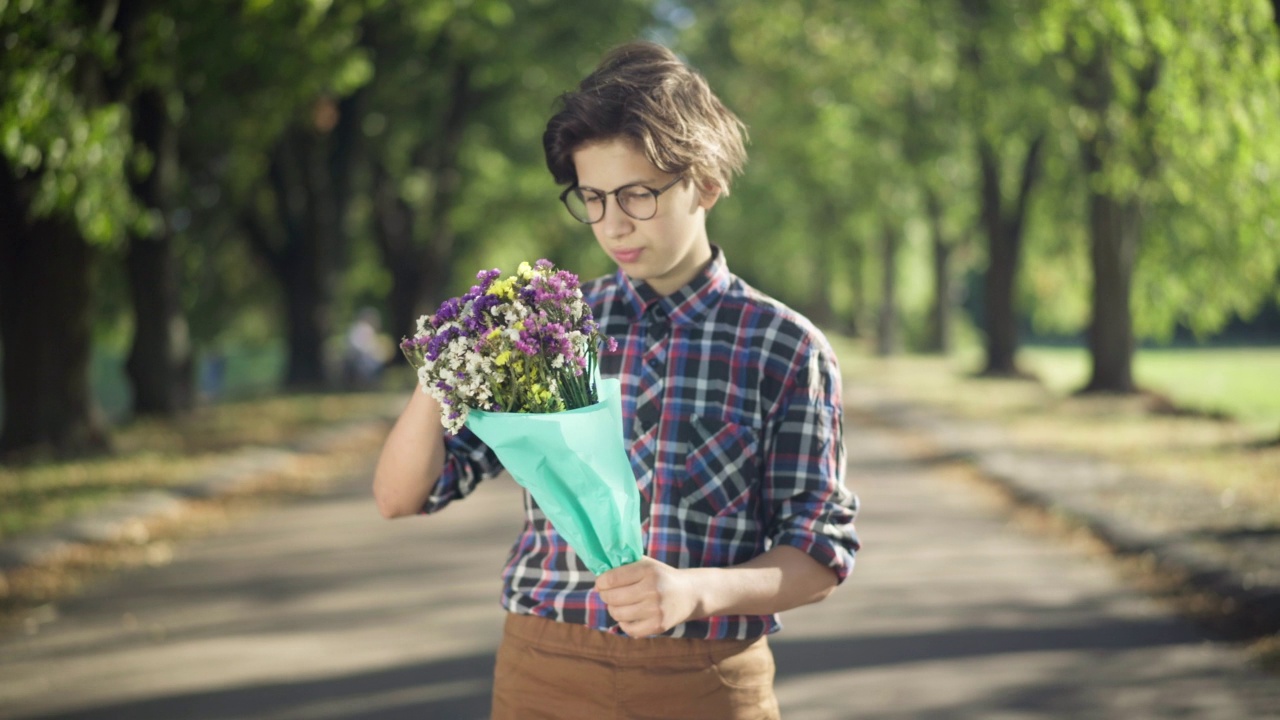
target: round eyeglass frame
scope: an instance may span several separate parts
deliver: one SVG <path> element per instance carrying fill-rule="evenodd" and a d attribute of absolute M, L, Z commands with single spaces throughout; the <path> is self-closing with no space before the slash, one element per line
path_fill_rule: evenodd
<path fill-rule="evenodd" d="M 560 200 L 574 219 L 587 225 L 595 224 L 604 219 L 608 196 L 613 195 L 618 206 L 627 216 L 639 221 L 649 220 L 657 215 L 659 196 L 684 179 L 685 175 L 681 174 L 665 185 L 655 189 L 639 183 L 633 183 L 621 186 L 612 191 L 604 192 L 592 189 L 594 193 L 599 192 L 602 200 L 600 217 L 594 220 L 584 219 L 575 213 L 569 202 L 569 197 L 572 192 L 582 189 L 576 183 L 566 188 L 560 195 Z M 654 211 L 645 217 L 638 216 L 629 211 L 619 199 L 618 193 L 632 188 L 642 188 L 650 194 L 654 201 Z"/>

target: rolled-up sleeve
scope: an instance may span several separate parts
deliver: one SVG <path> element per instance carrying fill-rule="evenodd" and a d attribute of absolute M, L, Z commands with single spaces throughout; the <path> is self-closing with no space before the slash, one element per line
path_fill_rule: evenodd
<path fill-rule="evenodd" d="M 767 532 L 773 546 L 785 545 L 800 549 L 836 573 L 838 582 L 843 582 L 854 568 L 855 556 L 860 546 L 854 523 L 858 508 L 858 499 L 845 485 L 845 457 L 840 372 L 834 354 L 820 336 L 802 346 L 794 364 L 794 372 L 768 425 L 770 434 L 765 445 L 764 488 L 770 514 Z"/>
<path fill-rule="evenodd" d="M 485 479 L 498 475 L 503 468 L 495 453 L 469 429 L 463 428 L 458 434 L 445 437 L 446 458 L 442 474 L 422 509 L 422 513 L 430 514 L 439 511 L 456 499 L 465 498 Z"/>

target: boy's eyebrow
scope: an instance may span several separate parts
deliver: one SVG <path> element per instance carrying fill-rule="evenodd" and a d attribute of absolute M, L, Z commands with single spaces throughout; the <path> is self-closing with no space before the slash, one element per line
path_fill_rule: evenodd
<path fill-rule="evenodd" d="M 647 179 L 635 180 L 624 183 L 609 191 L 611 193 L 619 189 L 636 185 L 646 186 L 647 187 L 660 184 L 660 181 L 652 178 L 645 178 Z M 599 192 L 607 192 L 596 187 L 577 183 L 576 186 L 581 189 L 592 190 Z"/>

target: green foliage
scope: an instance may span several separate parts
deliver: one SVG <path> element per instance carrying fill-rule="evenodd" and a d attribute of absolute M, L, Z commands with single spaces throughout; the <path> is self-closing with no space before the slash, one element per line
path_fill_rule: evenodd
<path fill-rule="evenodd" d="M 855 14 L 844 3 L 824 0 L 785 3 L 696 4 L 698 21 L 682 36 L 682 44 L 728 104 L 738 112 L 752 131 L 751 160 L 733 198 L 717 207 L 712 218 L 714 234 L 728 247 L 737 271 L 785 301 L 806 310 L 852 318 L 866 312 L 865 299 L 878 293 L 879 277 L 870 264 L 886 225 L 905 237 L 913 219 L 924 217 L 926 197 L 936 197 L 942 231 L 954 242 L 968 234 L 974 223 L 972 129 L 956 119 L 963 99 L 960 54 L 964 47 L 952 6 L 938 3 L 863 3 Z M 926 284 L 907 290 L 918 308 L 927 297 Z M 927 254 L 912 253 L 912 260 L 927 263 Z"/>
<path fill-rule="evenodd" d="M 260 183 L 268 166 L 268 151 L 290 124 L 303 119 L 322 125 L 327 121 L 325 100 L 342 97 L 368 82 L 373 73 L 371 60 L 358 44 L 364 2 L 349 2 L 331 5 L 310 0 L 280 0 L 252 3 L 230 11 L 221 4 L 189 0 L 179 0 L 170 5 L 182 49 L 177 62 L 187 108 L 183 132 L 187 164 L 230 195 L 219 200 L 234 208 Z"/>
<path fill-rule="evenodd" d="M 691 61 L 751 130 L 748 169 L 710 216 L 710 232 L 745 278 L 804 311 L 827 309 L 843 320 L 867 313 L 878 290 L 877 241 L 886 225 L 904 237 L 900 291 L 910 333 L 919 334 L 928 294 L 928 198 L 935 198 L 962 272 L 981 268 L 983 251 L 970 240 L 979 215 L 975 147 L 988 142 L 1009 179 L 1031 139 L 1047 132 L 1042 190 L 1033 200 L 1020 297 L 1039 328 L 1073 333 L 1088 320 L 1089 263 L 1085 205 L 1090 190 L 1140 200 L 1144 232 L 1133 295 L 1139 333 L 1162 338 L 1180 323 L 1206 335 L 1276 294 L 1280 247 L 1275 181 L 1280 168 L 1280 41 L 1266 0 L 1179 4 L 1150 0 L 867 0 L 854 9 L 844 0 L 620 2 L 603 7 L 583 0 L 248 0 L 233 4 L 188 0 L 151 3 L 136 35 L 122 39 L 75 1 L 0 2 L 0 155 L 29 190 L 34 213 L 72 216 L 88 239 L 110 245 L 151 219 L 132 204 L 127 175 L 156 161 L 130 143 L 130 116 L 115 96 L 142 88 L 159 89 L 180 132 L 180 168 L 170 181 L 176 207 L 171 215 L 192 331 L 200 346 L 265 344 L 281 336 L 280 293 L 263 261 L 244 244 L 244 209 L 270 207 L 271 151 L 288 129 L 325 137 L 337 109 L 359 114 L 358 153 L 342 180 L 352 188 L 339 276 L 332 278 L 337 326 L 360 305 L 385 305 L 393 278 L 375 244 L 375 171 L 386 173 L 393 198 L 409 209 L 416 246 L 438 242 L 453 271 L 442 294 L 463 290 L 477 270 L 544 256 L 587 277 L 613 269 L 586 229 L 563 213 L 542 161 L 541 134 L 555 97 L 575 84 L 610 46 L 635 37 L 661 36 Z M 106 272 L 101 336 L 120 342 L 125 283 Z M 1104 167 L 1090 178 L 1079 161 L 1086 142 L 1100 149 Z"/>
<path fill-rule="evenodd" d="M 1088 188 L 1115 198 L 1136 200 L 1143 209 L 1143 237 L 1134 288 L 1135 318 L 1138 334 L 1166 339 L 1180 323 L 1205 336 L 1237 315 L 1248 317 L 1272 292 L 1280 265 L 1280 229 L 1277 225 L 1277 198 L 1268 185 L 1280 167 L 1280 49 L 1271 8 L 1265 0 L 1231 0 L 1204 6 L 1140 0 L 1115 0 L 1105 3 L 1064 0 L 1046 5 L 1032 35 L 1054 60 L 1064 89 L 1062 124 L 1076 143 L 1090 144 L 1101 152 L 1102 166 L 1094 176 L 1079 178 Z"/>
<path fill-rule="evenodd" d="M 121 241 L 127 228 L 141 219 L 129 192 L 125 174 L 132 144 L 124 108 L 106 99 L 102 77 L 111 64 L 116 39 L 92 18 L 85 4 L 67 0 L 50 0 L 41 3 L 13 2 L 0 4 L 0 41 L 5 49 L 0 55 L 0 152 L 15 179 L 32 187 L 26 201 L 32 218 L 56 215 L 72 218 L 89 241 L 110 246 Z"/>
<path fill-rule="evenodd" d="M 259 208 L 272 206 L 269 188 L 272 152 L 288 129 L 298 127 L 319 137 L 333 127 L 336 102 L 367 84 L 374 74 L 371 57 L 359 46 L 360 28 L 368 2 L 327 3 L 310 0 L 280 0 L 228 6 L 196 0 L 177 0 L 163 7 L 178 48 L 173 63 L 183 165 L 179 205 L 174 217 L 184 275 L 184 302 L 197 345 L 213 350 L 241 346 L 259 347 L 282 335 L 282 295 L 264 261 L 245 244 L 243 219 Z M 279 228 L 270 227 L 271 241 L 285 234 Z M 325 168 L 311 168 L 308 172 L 325 173 Z"/>
<path fill-rule="evenodd" d="M 377 4 L 367 17 L 365 40 L 376 66 L 363 125 L 371 159 L 392 176 L 398 198 L 415 213 L 414 239 L 420 246 L 439 240 L 432 235 L 445 231 L 455 235 L 453 261 L 460 270 L 452 276 L 449 292 L 457 292 L 472 282 L 479 267 L 513 267 L 519 261 L 543 256 L 586 276 L 608 269 L 591 252 L 591 233 L 567 217 L 555 201 L 556 192 L 543 163 L 541 136 L 556 96 L 574 86 L 608 47 L 639 36 L 652 21 L 649 2 L 633 0 L 611 4 L 607 13 L 591 3 L 526 0 L 416 4 L 388 0 Z M 457 113 L 465 113 L 465 125 L 456 135 L 452 128 Z"/>

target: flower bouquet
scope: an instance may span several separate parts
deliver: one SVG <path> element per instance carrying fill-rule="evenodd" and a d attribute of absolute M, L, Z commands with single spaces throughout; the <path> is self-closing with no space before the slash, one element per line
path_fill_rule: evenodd
<path fill-rule="evenodd" d="M 445 430 L 454 434 L 466 426 L 493 450 L 508 471 L 532 496 L 553 526 L 595 574 L 641 559 L 642 553 L 638 491 L 624 444 L 619 380 L 598 378 L 598 356 L 602 349 L 615 350 L 616 344 L 602 335 L 584 299 L 576 276 L 541 259 L 532 266 L 523 262 L 515 275 L 500 280 L 500 270 L 480 271 L 477 284 L 462 296 L 445 301 L 434 315 L 419 318 L 416 335 L 401 342 L 401 349 L 417 371 L 421 388 L 440 402 Z"/>

